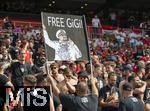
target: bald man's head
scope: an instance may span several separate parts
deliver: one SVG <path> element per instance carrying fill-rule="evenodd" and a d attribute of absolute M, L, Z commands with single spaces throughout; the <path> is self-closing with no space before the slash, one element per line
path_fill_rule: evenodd
<path fill-rule="evenodd" d="M 76 89 L 78 95 L 84 95 L 88 94 L 88 86 L 86 82 L 79 82 Z"/>

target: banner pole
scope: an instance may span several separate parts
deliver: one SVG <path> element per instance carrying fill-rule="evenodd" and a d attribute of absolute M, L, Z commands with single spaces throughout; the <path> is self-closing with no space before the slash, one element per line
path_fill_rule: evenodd
<path fill-rule="evenodd" d="M 88 56 L 89 60 L 91 69 L 91 73 L 90 76 L 93 77 L 93 68 L 92 59 L 90 55 L 90 51 L 89 44 L 86 46 L 88 47 L 89 57 Z M 89 34 L 88 34 L 86 21 L 85 16 L 84 14 L 83 16 L 85 28 L 85 32 L 87 39 L 87 44 L 88 42 Z"/>
<path fill-rule="evenodd" d="M 45 66 L 47 75 L 49 75 L 50 72 L 48 63 L 48 59 L 46 46 L 45 39 L 44 40 L 44 44 L 46 55 L 46 65 Z M 43 13 L 42 11 L 41 14 L 42 18 L 41 16 L 42 19 L 42 28 L 45 28 L 43 26 L 44 25 L 44 21 L 43 16 L 44 18 Z M 52 87 L 50 83 L 50 93 L 53 100 L 53 96 Z M 43 32 L 43 36 L 44 38 L 44 34 Z M 45 29 L 43 29 L 43 30 L 44 30 Z"/>

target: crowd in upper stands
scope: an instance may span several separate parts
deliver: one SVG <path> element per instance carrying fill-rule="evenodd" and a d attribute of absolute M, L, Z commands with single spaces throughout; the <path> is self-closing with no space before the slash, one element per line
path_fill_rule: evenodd
<path fill-rule="evenodd" d="M 140 28 L 150 29 L 149 20 L 150 14 L 148 10 L 146 11 L 141 10 L 139 9 L 137 10 L 133 9 L 129 9 L 113 8 L 106 8 L 108 9 L 101 10 L 98 14 L 99 18 L 101 19 L 102 23 L 106 25 L 106 24 L 110 25 L 117 26 L 124 28 L 136 27 L 136 28 L 140 26 Z M 15 1 L 13 2 L 1 1 L 0 8 L 1 11 L 10 12 L 25 13 L 40 14 L 42 10 L 43 11 L 44 11 L 48 10 L 45 8 L 41 9 L 37 4 L 35 5 L 34 1 Z M 65 11 L 64 9 L 60 9 L 59 11 L 50 9 L 52 10 L 49 10 L 53 13 L 64 13 L 73 14 L 82 15 L 84 13 L 86 16 L 88 22 L 90 22 L 91 18 L 94 16 L 94 12 L 92 11 L 86 11 L 88 12 L 83 11 L 76 11 L 78 10 L 72 11 L 74 10 L 70 11 L 69 10 Z"/>
<path fill-rule="evenodd" d="M 34 13 L 32 12 L 36 13 L 38 11 L 35 7 L 35 3 L 34 3 L 30 1 L 31 2 L 27 1 L 18 1 L 14 2 L 16 1 L 11 2 L 7 1 L 1 1 L 0 8 L 1 11 L 12 12 L 28 13 Z"/>
<path fill-rule="evenodd" d="M 103 11 L 99 12 L 99 16 L 103 24 L 105 24 L 117 26 L 124 28 L 127 28 L 136 27 L 136 28 L 140 26 L 140 24 L 144 22 L 144 24 L 149 24 L 149 20 L 150 14 L 147 10 L 147 12 L 145 11 L 134 10 L 124 9 L 116 9 L 118 8 L 114 9 L 109 8 L 106 10 L 101 10 Z M 149 25 L 148 26 L 149 28 Z"/>

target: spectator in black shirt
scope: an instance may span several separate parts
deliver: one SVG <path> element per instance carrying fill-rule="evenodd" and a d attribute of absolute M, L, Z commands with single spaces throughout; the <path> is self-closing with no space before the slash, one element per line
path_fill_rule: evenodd
<path fill-rule="evenodd" d="M 125 99 L 121 100 L 119 106 L 119 111 L 144 111 L 144 105 L 142 101 L 133 96 L 133 86 L 129 83 L 125 83 L 122 88 L 123 90 L 123 97 L 124 95 Z"/>
<path fill-rule="evenodd" d="M 11 80 L 12 80 L 12 81 L 15 87 L 16 86 L 23 86 L 23 78 L 25 75 L 32 74 L 32 72 L 31 68 L 32 68 L 30 64 L 25 63 L 25 52 L 23 51 L 19 51 L 17 54 L 17 56 L 18 60 L 14 61 L 11 65 L 11 74 L 9 75 Z"/>
<path fill-rule="evenodd" d="M 20 41 L 19 39 L 15 41 L 15 44 L 17 45 L 10 47 L 10 48 L 9 52 L 11 56 L 12 60 L 17 59 L 17 54 L 21 49 L 20 50 L 21 40 Z"/>
<path fill-rule="evenodd" d="M 119 99 L 119 95 L 120 97 L 119 91 L 117 87 L 115 87 L 117 79 L 117 78 L 116 74 L 112 73 L 109 73 L 108 78 L 108 85 L 107 85 L 100 89 L 99 96 L 100 101 L 100 105 L 102 108 L 102 110 L 100 111 L 118 111 L 118 107 L 119 103 L 118 105 Z"/>

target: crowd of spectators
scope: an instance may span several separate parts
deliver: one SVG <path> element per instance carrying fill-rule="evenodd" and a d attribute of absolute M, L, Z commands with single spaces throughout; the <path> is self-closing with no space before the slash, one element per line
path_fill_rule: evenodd
<path fill-rule="evenodd" d="M 11 90 L 9 90 L 5 93 L 1 89 L 0 94 L 0 111 L 6 110 L 13 111 L 20 110 L 29 111 L 33 110 L 38 111 L 55 111 L 101 111 L 144 111 L 144 105 L 145 107 L 145 111 L 150 111 L 150 92 L 149 88 L 150 80 L 150 38 L 146 36 L 140 35 L 135 34 L 131 28 L 128 32 L 124 32 L 122 29 L 118 28 L 114 31 L 112 35 L 105 34 L 101 37 L 97 36 L 90 38 L 88 38 L 90 47 L 90 55 L 92 60 L 92 64 L 88 61 L 54 61 L 48 65 L 46 63 L 45 51 L 44 46 L 44 40 L 42 32 L 42 27 L 22 26 L 13 26 L 12 22 L 7 16 L 4 20 L 4 24 L 1 28 L 0 43 L 0 87 L 7 86 L 11 87 Z M 32 103 L 32 101 L 30 106 L 25 101 L 24 106 L 21 105 L 22 103 L 16 99 L 11 98 L 9 105 L 4 102 L 6 98 L 3 98 L 3 94 L 7 94 L 11 95 L 17 91 L 19 86 L 32 86 L 32 90 L 37 86 L 51 86 L 51 92 L 45 96 L 49 99 L 47 99 L 47 104 L 43 106 L 39 107 L 33 107 L 39 105 L 37 101 Z M 31 101 L 36 99 L 32 97 L 37 94 L 33 91 Z M 40 100 L 41 104 L 41 98 L 37 98 Z"/>
<path fill-rule="evenodd" d="M 35 3 L 32 1 L 15 1 L 11 2 L 7 1 L 1 1 L 0 4 L 1 2 L 0 6 L 0 10 L 6 12 L 10 12 L 25 13 L 38 13 L 36 12 L 40 13 L 40 9 L 36 7 Z"/>
<path fill-rule="evenodd" d="M 149 21 L 150 13 L 147 11 L 148 12 L 144 11 L 137 10 L 125 9 L 121 9 L 115 8 L 117 9 L 113 8 L 114 9 L 109 8 L 108 9 L 102 10 L 102 11 L 98 13 L 98 16 L 103 24 L 105 25 L 107 25 L 105 24 L 110 25 L 118 27 L 117 26 L 124 28 L 134 28 L 132 27 L 139 28 L 139 27 L 142 28 L 149 29 Z M 141 23 L 146 24 L 141 27 L 140 25 Z"/>

